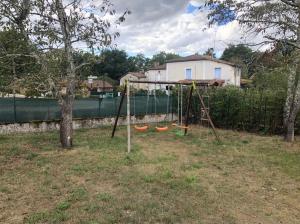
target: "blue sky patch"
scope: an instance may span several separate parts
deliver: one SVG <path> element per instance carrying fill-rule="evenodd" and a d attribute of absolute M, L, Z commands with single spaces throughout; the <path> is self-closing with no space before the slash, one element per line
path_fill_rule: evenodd
<path fill-rule="evenodd" d="M 193 13 L 199 9 L 200 8 L 193 5 L 190 3 L 189 3 L 186 9 L 186 12 L 189 14 Z"/>
<path fill-rule="evenodd" d="M 218 26 L 222 26 L 226 25 L 231 22 L 235 20 L 236 18 L 236 12 L 233 10 L 220 4 L 215 4 L 208 6 L 209 8 L 209 10 L 216 10 L 220 13 L 213 15 L 213 19 L 217 24 Z"/>

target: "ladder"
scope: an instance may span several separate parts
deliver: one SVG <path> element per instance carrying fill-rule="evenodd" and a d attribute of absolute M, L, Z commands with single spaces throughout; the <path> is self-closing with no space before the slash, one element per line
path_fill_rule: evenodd
<path fill-rule="evenodd" d="M 206 94 L 207 95 L 202 95 L 202 96 L 204 103 L 204 108 L 201 103 L 200 108 L 200 124 L 203 126 L 209 126 L 209 119 L 206 113 L 205 112 L 205 108 L 207 111 L 209 115 L 210 113 L 210 96 Z"/>
<path fill-rule="evenodd" d="M 203 88 L 202 97 L 204 104 L 200 104 L 200 125 L 203 126 L 209 126 L 209 119 L 206 113 L 205 112 L 205 108 L 208 113 L 210 116 L 210 104 L 208 91 L 208 87 L 205 87 Z"/>

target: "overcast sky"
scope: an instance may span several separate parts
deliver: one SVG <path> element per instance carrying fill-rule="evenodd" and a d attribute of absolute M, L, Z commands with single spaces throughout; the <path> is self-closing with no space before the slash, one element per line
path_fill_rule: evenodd
<path fill-rule="evenodd" d="M 205 13 L 194 9 L 204 1 L 198 0 L 193 1 L 187 0 L 112 0 L 118 11 L 123 11 L 127 8 L 133 13 L 127 17 L 127 21 L 118 28 L 122 36 L 116 41 L 118 48 L 126 50 L 127 54 L 134 55 L 141 52 L 147 56 L 151 56 L 161 51 L 172 52 L 182 55 L 189 55 L 197 52 L 202 53 L 211 47 L 215 47 L 218 57 L 228 44 L 232 43 L 236 44 L 245 42 L 246 40 L 240 38 L 244 36 L 236 21 L 223 26 L 215 27 L 202 31 L 207 25 L 207 19 Z"/>

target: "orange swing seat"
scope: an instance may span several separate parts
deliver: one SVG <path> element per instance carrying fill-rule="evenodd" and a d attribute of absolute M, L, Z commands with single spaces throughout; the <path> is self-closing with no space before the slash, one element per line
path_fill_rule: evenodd
<path fill-rule="evenodd" d="M 160 132 L 164 132 L 170 129 L 166 126 L 164 127 L 156 127 L 156 131 Z"/>
<path fill-rule="evenodd" d="M 135 130 L 136 130 L 140 132 L 146 132 L 148 130 L 149 126 L 148 125 L 142 126 L 138 126 L 136 125 L 134 126 Z"/>

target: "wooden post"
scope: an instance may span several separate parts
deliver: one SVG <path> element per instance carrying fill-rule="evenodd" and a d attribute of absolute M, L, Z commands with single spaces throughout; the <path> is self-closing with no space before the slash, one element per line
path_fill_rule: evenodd
<path fill-rule="evenodd" d="M 114 138 L 115 134 L 115 133 L 117 126 L 121 111 L 124 100 L 126 94 L 127 88 L 127 84 L 125 84 L 124 90 L 123 90 L 120 103 L 119 106 L 117 114 L 115 121 L 114 126 L 112 133 L 112 136 L 110 137 Z"/>
<path fill-rule="evenodd" d="M 188 101 L 186 113 L 185 124 L 184 131 L 184 135 L 187 135 L 187 130 L 188 132 L 187 128 L 189 124 L 189 116 L 191 104 L 192 97 L 194 88 L 194 85 L 192 85 L 190 89 L 190 91 Z"/>
<path fill-rule="evenodd" d="M 196 92 L 200 100 L 200 102 L 203 108 L 207 118 L 208 118 L 210 125 L 212 128 L 218 142 L 222 142 L 221 141 L 214 125 L 214 123 L 213 123 L 208 111 L 206 107 L 203 99 L 201 95 L 197 90 L 195 86 L 195 88 Z"/>
<path fill-rule="evenodd" d="M 183 87 L 184 86 L 180 85 L 181 96 L 179 97 L 181 97 L 180 102 L 181 100 L 180 104 L 181 106 L 180 115 L 180 124 L 182 127 L 183 123 Z"/>
<path fill-rule="evenodd" d="M 131 82 L 127 81 L 127 135 L 128 143 L 127 141 L 128 145 L 128 153 L 132 152 L 131 151 L 131 136 L 130 119 L 131 118 L 130 111 L 130 83 Z"/>
<path fill-rule="evenodd" d="M 181 125 L 180 122 L 180 91 L 179 93 L 180 89 L 178 84 L 178 88 L 177 101 L 177 117 L 178 115 L 177 120 L 177 125 Z"/>

